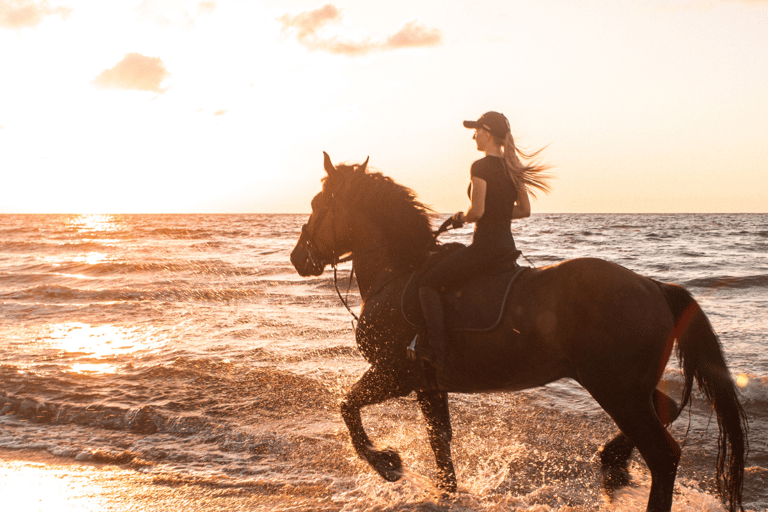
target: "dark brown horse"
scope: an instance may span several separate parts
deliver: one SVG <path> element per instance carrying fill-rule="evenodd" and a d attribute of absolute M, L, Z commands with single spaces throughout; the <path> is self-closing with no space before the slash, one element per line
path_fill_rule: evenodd
<path fill-rule="evenodd" d="M 363 306 L 355 336 L 360 350 L 371 366 L 343 399 L 340 412 L 349 430 L 354 449 L 388 482 L 401 478 L 402 465 L 399 455 L 391 450 L 377 450 L 362 426 L 361 408 L 416 391 L 438 467 L 438 487 L 451 494 L 457 487 L 450 449 L 451 433 L 447 393 L 453 391 L 492 392 L 521 390 L 572 377 L 590 393 L 615 422 L 621 433 L 600 450 L 606 486 L 626 484 L 628 460 L 635 446 L 647 463 L 652 479 L 647 511 L 671 511 L 674 483 L 681 449 L 665 428 L 690 399 L 694 379 L 715 410 L 720 432 L 716 474 L 729 510 L 740 508 L 746 445 L 746 420 L 716 335 L 701 308 L 684 288 L 642 277 L 622 267 L 599 259 L 577 259 L 520 273 L 510 294 L 501 324 L 491 332 L 460 332 L 452 334 L 447 365 L 439 389 L 430 386 L 423 363 L 407 358 L 407 346 L 416 333 L 400 312 L 401 296 L 409 278 L 435 243 L 427 208 L 417 201 L 413 192 L 381 174 L 366 172 L 366 164 L 334 167 L 326 153 L 323 189 L 312 201 L 312 212 L 290 257 L 300 276 L 317 276 L 347 253 L 352 255 Z M 656 388 L 676 341 L 685 383 L 680 407 Z M 460 387 L 452 387 L 444 382 L 460 382 Z"/>

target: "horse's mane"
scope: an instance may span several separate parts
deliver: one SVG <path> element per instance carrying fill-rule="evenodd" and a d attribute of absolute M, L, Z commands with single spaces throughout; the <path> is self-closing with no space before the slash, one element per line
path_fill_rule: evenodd
<path fill-rule="evenodd" d="M 352 172 L 359 166 L 338 165 L 337 171 L 352 174 L 346 189 L 346 203 L 354 215 L 366 213 L 373 222 L 383 230 L 391 257 L 397 267 L 402 268 L 412 267 L 420 264 L 434 240 L 430 218 L 432 210 L 417 199 L 415 192 L 379 172 Z"/>

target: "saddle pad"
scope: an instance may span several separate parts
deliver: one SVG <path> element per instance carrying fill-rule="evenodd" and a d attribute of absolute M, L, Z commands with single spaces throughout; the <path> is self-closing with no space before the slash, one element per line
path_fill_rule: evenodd
<path fill-rule="evenodd" d="M 509 292 L 516 278 L 526 267 L 516 267 L 499 273 L 479 276 L 463 286 L 443 295 L 446 328 L 450 331 L 491 331 L 500 323 Z M 418 288 L 416 284 L 418 273 L 414 273 L 409 280 L 403 293 L 401 304 L 402 313 L 408 322 L 416 328 L 423 328 L 424 324 L 421 307 L 418 296 Z"/>

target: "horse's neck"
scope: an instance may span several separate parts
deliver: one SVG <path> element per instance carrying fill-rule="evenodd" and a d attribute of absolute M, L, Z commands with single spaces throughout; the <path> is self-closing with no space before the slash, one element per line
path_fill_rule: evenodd
<path fill-rule="evenodd" d="M 354 258 L 354 267 L 358 285 L 362 299 L 365 300 L 383 284 L 394 271 L 391 264 L 387 261 L 389 258 L 387 254 L 388 250 L 386 247 L 382 247 L 374 254 L 373 252 L 364 254 L 359 257 Z"/>
<path fill-rule="evenodd" d="M 385 239 L 378 230 L 367 232 L 364 238 L 359 239 L 357 246 L 353 252 L 354 267 L 358 285 L 362 299 L 365 300 L 370 294 L 375 292 L 384 282 L 397 272 L 391 257 L 390 247 Z"/>

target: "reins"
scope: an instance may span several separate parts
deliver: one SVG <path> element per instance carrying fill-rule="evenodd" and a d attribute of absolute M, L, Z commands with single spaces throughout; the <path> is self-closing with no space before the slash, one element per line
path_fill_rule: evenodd
<path fill-rule="evenodd" d="M 352 281 L 354 274 L 354 258 L 356 254 L 359 255 L 364 254 L 388 245 L 389 244 L 377 244 L 356 253 L 351 253 L 343 258 L 334 258 L 334 262 L 331 263 L 334 273 L 334 287 L 341 302 L 353 317 L 353 330 L 355 327 L 355 322 L 359 322 L 359 318 L 352 310 L 348 304 L 348 297 L 351 287 Z M 343 297 L 341 293 L 338 284 L 338 276 L 337 274 L 338 264 L 347 262 L 352 261 L 352 265 L 349 275 L 347 289 Z M 391 281 L 389 280 L 384 283 L 387 284 Z"/>
<path fill-rule="evenodd" d="M 356 323 L 359 323 L 359 316 L 353 311 L 349 305 L 349 295 L 355 270 L 354 263 L 354 257 L 364 254 L 386 246 L 389 244 L 378 244 L 355 253 L 351 253 L 343 257 L 337 257 L 333 254 L 333 262 L 330 263 L 333 270 L 333 277 L 334 287 L 341 302 L 353 318 L 352 324 L 353 330 L 356 329 Z M 352 265 L 349 275 L 346 292 L 342 295 L 338 282 L 338 265 L 352 260 Z M 448 218 L 433 234 L 435 244 L 439 236 L 446 231 L 454 229 L 452 226 L 452 218 Z M 401 274 L 397 274 L 392 276 L 377 287 L 377 291 L 383 288 L 399 276 Z M 314 262 L 314 258 L 311 249 L 308 251 L 310 259 Z M 536 266 L 523 254 L 526 261 L 533 267 Z M 312 245 L 307 241 L 308 246 Z"/>
<path fill-rule="evenodd" d="M 354 258 L 356 254 L 359 255 L 387 246 L 389 244 L 378 244 L 356 253 L 352 253 L 342 258 L 334 257 L 334 262 L 331 263 L 334 273 L 334 287 L 341 302 L 353 317 L 353 330 L 355 327 L 355 322 L 359 322 L 359 317 L 353 312 L 348 303 L 348 297 L 351 287 L 352 280 L 354 275 Z M 353 263 L 350 271 L 347 288 L 344 297 L 341 293 L 338 284 L 338 279 L 337 268 L 338 264 L 347 262 L 352 261 Z M 450 228 L 451 220 L 450 218 L 443 223 L 437 231 L 433 232 L 434 243 L 436 243 L 438 236 Z M 377 291 L 379 291 L 402 274 L 400 273 L 391 276 L 377 287 Z"/>
<path fill-rule="evenodd" d="M 334 273 L 334 286 L 338 296 L 340 300 L 345 307 L 348 311 L 354 318 L 353 323 L 353 329 L 356 329 L 355 322 L 359 322 L 359 318 L 352 310 L 348 304 L 348 295 L 351 288 L 351 285 L 354 273 L 354 261 L 352 267 L 350 271 L 349 279 L 345 297 L 343 297 L 340 291 L 338 284 L 337 271 L 337 267 L 335 263 L 332 266 Z M 344 261 L 350 261 L 345 259 Z M 338 262 L 342 262 L 341 260 Z"/>
<path fill-rule="evenodd" d="M 452 218 L 448 218 L 438 229 L 434 234 L 435 241 L 439 235 L 447 231 L 455 229 L 452 226 Z M 526 255 L 521 252 L 520 251 L 520 255 L 534 268 L 537 266 L 529 260 Z"/>

